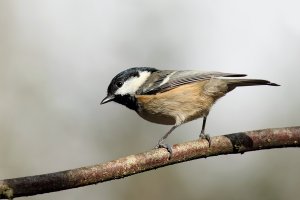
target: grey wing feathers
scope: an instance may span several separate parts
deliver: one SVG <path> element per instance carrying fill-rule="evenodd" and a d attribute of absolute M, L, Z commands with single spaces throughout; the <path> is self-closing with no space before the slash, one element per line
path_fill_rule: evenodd
<path fill-rule="evenodd" d="M 164 70 L 162 71 L 158 71 L 153 73 L 147 82 L 143 85 L 143 90 L 139 92 L 142 94 L 154 94 L 160 92 L 164 92 L 172 89 L 178 86 L 185 84 L 191 83 L 197 81 L 210 79 L 214 77 L 243 77 L 247 75 L 243 74 L 226 73 L 218 72 L 205 72 L 189 70 L 183 71 L 168 70 Z"/>

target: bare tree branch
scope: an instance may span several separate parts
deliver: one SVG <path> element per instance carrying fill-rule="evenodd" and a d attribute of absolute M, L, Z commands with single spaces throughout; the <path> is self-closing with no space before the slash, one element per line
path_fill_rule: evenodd
<path fill-rule="evenodd" d="M 11 199 L 15 197 L 28 196 L 45 193 L 69 189 L 98 183 L 121 178 L 146 171 L 177 163 L 195 159 L 226 154 L 233 154 L 266 149 L 292 147 L 300 147 L 300 127 L 290 127 L 288 128 L 279 128 L 242 132 L 226 135 L 214 137 L 212 139 L 210 148 L 208 148 L 208 143 L 204 140 L 197 140 L 175 145 L 173 147 L 173 156 L 169 160 L 169 153 L 164 149 L 159 149 L 153 150 L 143 153 L 132 155 L 105 163 L 92 166 L 58 172 L 54 173 L 32 176 L 2 180 L 0 182 L 0 198 Z"/>

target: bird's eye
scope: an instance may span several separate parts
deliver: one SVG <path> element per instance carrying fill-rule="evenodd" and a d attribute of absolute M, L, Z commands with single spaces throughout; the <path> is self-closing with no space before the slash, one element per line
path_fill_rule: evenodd
<path fill-rule="evenodd" d="M 116 84 L 116 86 L 120 88 L 123 84 L 121 81 L 118 81 Z"/>

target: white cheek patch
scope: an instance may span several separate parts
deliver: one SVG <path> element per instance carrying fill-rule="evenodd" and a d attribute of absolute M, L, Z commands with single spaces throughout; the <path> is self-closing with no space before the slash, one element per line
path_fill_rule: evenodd
<path fill-rule="evenodd" d="M 138 89 L 142 86 L 151 74 L 151 72 L 143 71 L 139 71 L 139 77 L 134 77 L 130 78 L 126 81 L 123 83 L 122 87 L 118 89 L 115 93 L 115 94 L 120 95 L 125 95 L 127 94 L 134 95 Z"/>

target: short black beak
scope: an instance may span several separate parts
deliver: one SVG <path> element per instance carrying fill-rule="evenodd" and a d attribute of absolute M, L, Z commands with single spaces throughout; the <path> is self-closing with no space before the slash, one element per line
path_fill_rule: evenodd
<path fill-rule="evenodd" d="M 108 95 L 101 101 L 100 105 L 101 103 L 101 105 L 109 102 L 113 100 L 114 100 L 115 96 L 113 95 Z"/>

